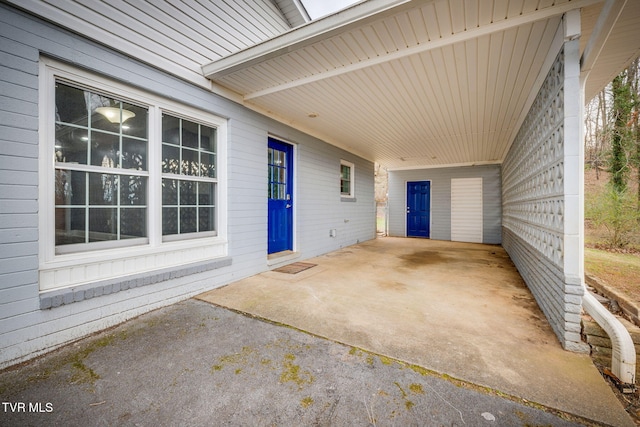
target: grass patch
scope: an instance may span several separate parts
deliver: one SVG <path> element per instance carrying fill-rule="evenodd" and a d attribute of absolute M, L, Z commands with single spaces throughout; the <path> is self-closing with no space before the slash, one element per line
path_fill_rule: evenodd
<path fill-rule="evenodd" d="M 90 368 L 85 365 L 82 361 L 77 361 L 71 364 L 74 369 L 74 373 L 71 378 L 71 383 L 76 384 L 80 383 L 89 384 L 93 386 L 98 379 L 100 379 L 100 375 L 96 373 Z"/>
<path fill-rule="evenodd" d="M 117 335 L 111 334 L 95 339 L 83 346 L 78 350 L 61 358 L 52 366 L 50 366 L 38 373 L 27 378 L 27 382 L 35 382 L 48 379 L 64 367 L 70 365 L 71 369 L 69 384 L 87 384 L 91 386 L 91 392 L 96 381 L 102 377 L 85 364 L 85 360 L 95 351 L 101 348 L 104 348 L 112 344 L 116 338 L 126 339 L 126 333 L 121 333 Z"/>
<path fill-rule="evenodd" d="M 591 248 L 585 248 L 585 271 L 590 274 L 604 281 L 615 290 L 617 290 L 624 294 L 633 302 L 640 303 L 640 285 L 638 285 L 638 278 L 640 275 L 640 256 L 632 254 L 617 253 Z"/>

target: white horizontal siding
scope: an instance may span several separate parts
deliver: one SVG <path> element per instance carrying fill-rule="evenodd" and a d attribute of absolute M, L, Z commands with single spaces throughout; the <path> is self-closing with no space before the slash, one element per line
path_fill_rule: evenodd
<path fill-rule="evenodd" d="M 31 1 L 9 0 L 17 6 L 119 51 L 201 86 L 208 86 L 208 80 L 203 77 L 200 68 L 203 64 L 276 36 L 290 29 L 289 23 L 270 0 L 229 0 L 222 2 L 199 2 L 184 0 L 152 0 L 129 2 L 122 0 L 82 0 L 62 2 L 53 0 Z"/>

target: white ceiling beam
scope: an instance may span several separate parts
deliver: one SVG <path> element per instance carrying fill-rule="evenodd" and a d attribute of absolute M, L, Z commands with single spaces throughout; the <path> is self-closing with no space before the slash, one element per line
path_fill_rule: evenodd
<path fill-rule="evenodd" d="M 401 166 L 389 167 L 387 171 L 397 171 L 423 169 L 455 168 L 472 166 L 493 165 L 497 165 L 502 164 L 503 160 L 497 160 L 495 161 L 481 161 L 458 163 L 426 165 Z"/>
<path fill-rule="evenodd" d="M 436 40 L 399 51 L 376 57 L 346 66 L 295 80 L 245 95 L 245 101 L 315 82 L 384 63 L 431 50 L 477 38 L 497 32 L 501 32 L 515 27 L 561 15 L 571 10 L 583 8 L 602 1 L 603 0 L 575 0 L 565 3 L 500 21 L 481 27 L 454 34 L 448 37 Z M 288 51 L 296 50 L 298 47 L 291 46 Z"/>
<path fill-rule="evenodd" d="M 218 78 L 249 66 L 277 56 L 329 37 L 333 34 L 344 31 L 354 25 L 360 25 L 368 19 L 378 19 L 382 14 L 387 13 L 403 5 L 411 2 L 411 0 L 369 0 L 318 20 L 310 22 L 287 32 L 281 35 L 251 47 L 237 52 L 202 66 L 202 70 L 205 77 L 212 79 Z"/>

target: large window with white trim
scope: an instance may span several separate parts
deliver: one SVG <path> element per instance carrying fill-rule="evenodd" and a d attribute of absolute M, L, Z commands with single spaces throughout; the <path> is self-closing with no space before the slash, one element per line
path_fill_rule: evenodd
<path fill-rule="evenodd" d="M 133 244 L 148 242 L 147 218 L 148 156 L 149 145 L 148 136 L 148 107 L 126 102 L 97 91 L 79 87 L 63 81 L 55 81 L 55 143 L 55 243 L 58 253 L 112 246 L 116 243 Z"/>
<path fill-rule="evenodd" d="M 41 114 L 40 245 L 41 290 L 54 288 L 209 259 L 226 255 L 226 215 L 220 202 L 226 200 L 226 186 L 219 181 L 224 175 L 224 149 L 226 145 L 226 120 L 201 110 L 50 59 L 42 59 L 40 110 Z"/>

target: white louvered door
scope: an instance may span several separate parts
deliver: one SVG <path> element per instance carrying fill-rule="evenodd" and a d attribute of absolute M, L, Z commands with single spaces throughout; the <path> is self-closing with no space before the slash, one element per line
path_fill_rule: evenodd
<path fill-rule="evenodd" d="M 451 180 L 451 241 L 483 243 L 483 181 L 481 177 L 479 178 L 457 178 Z"/>

